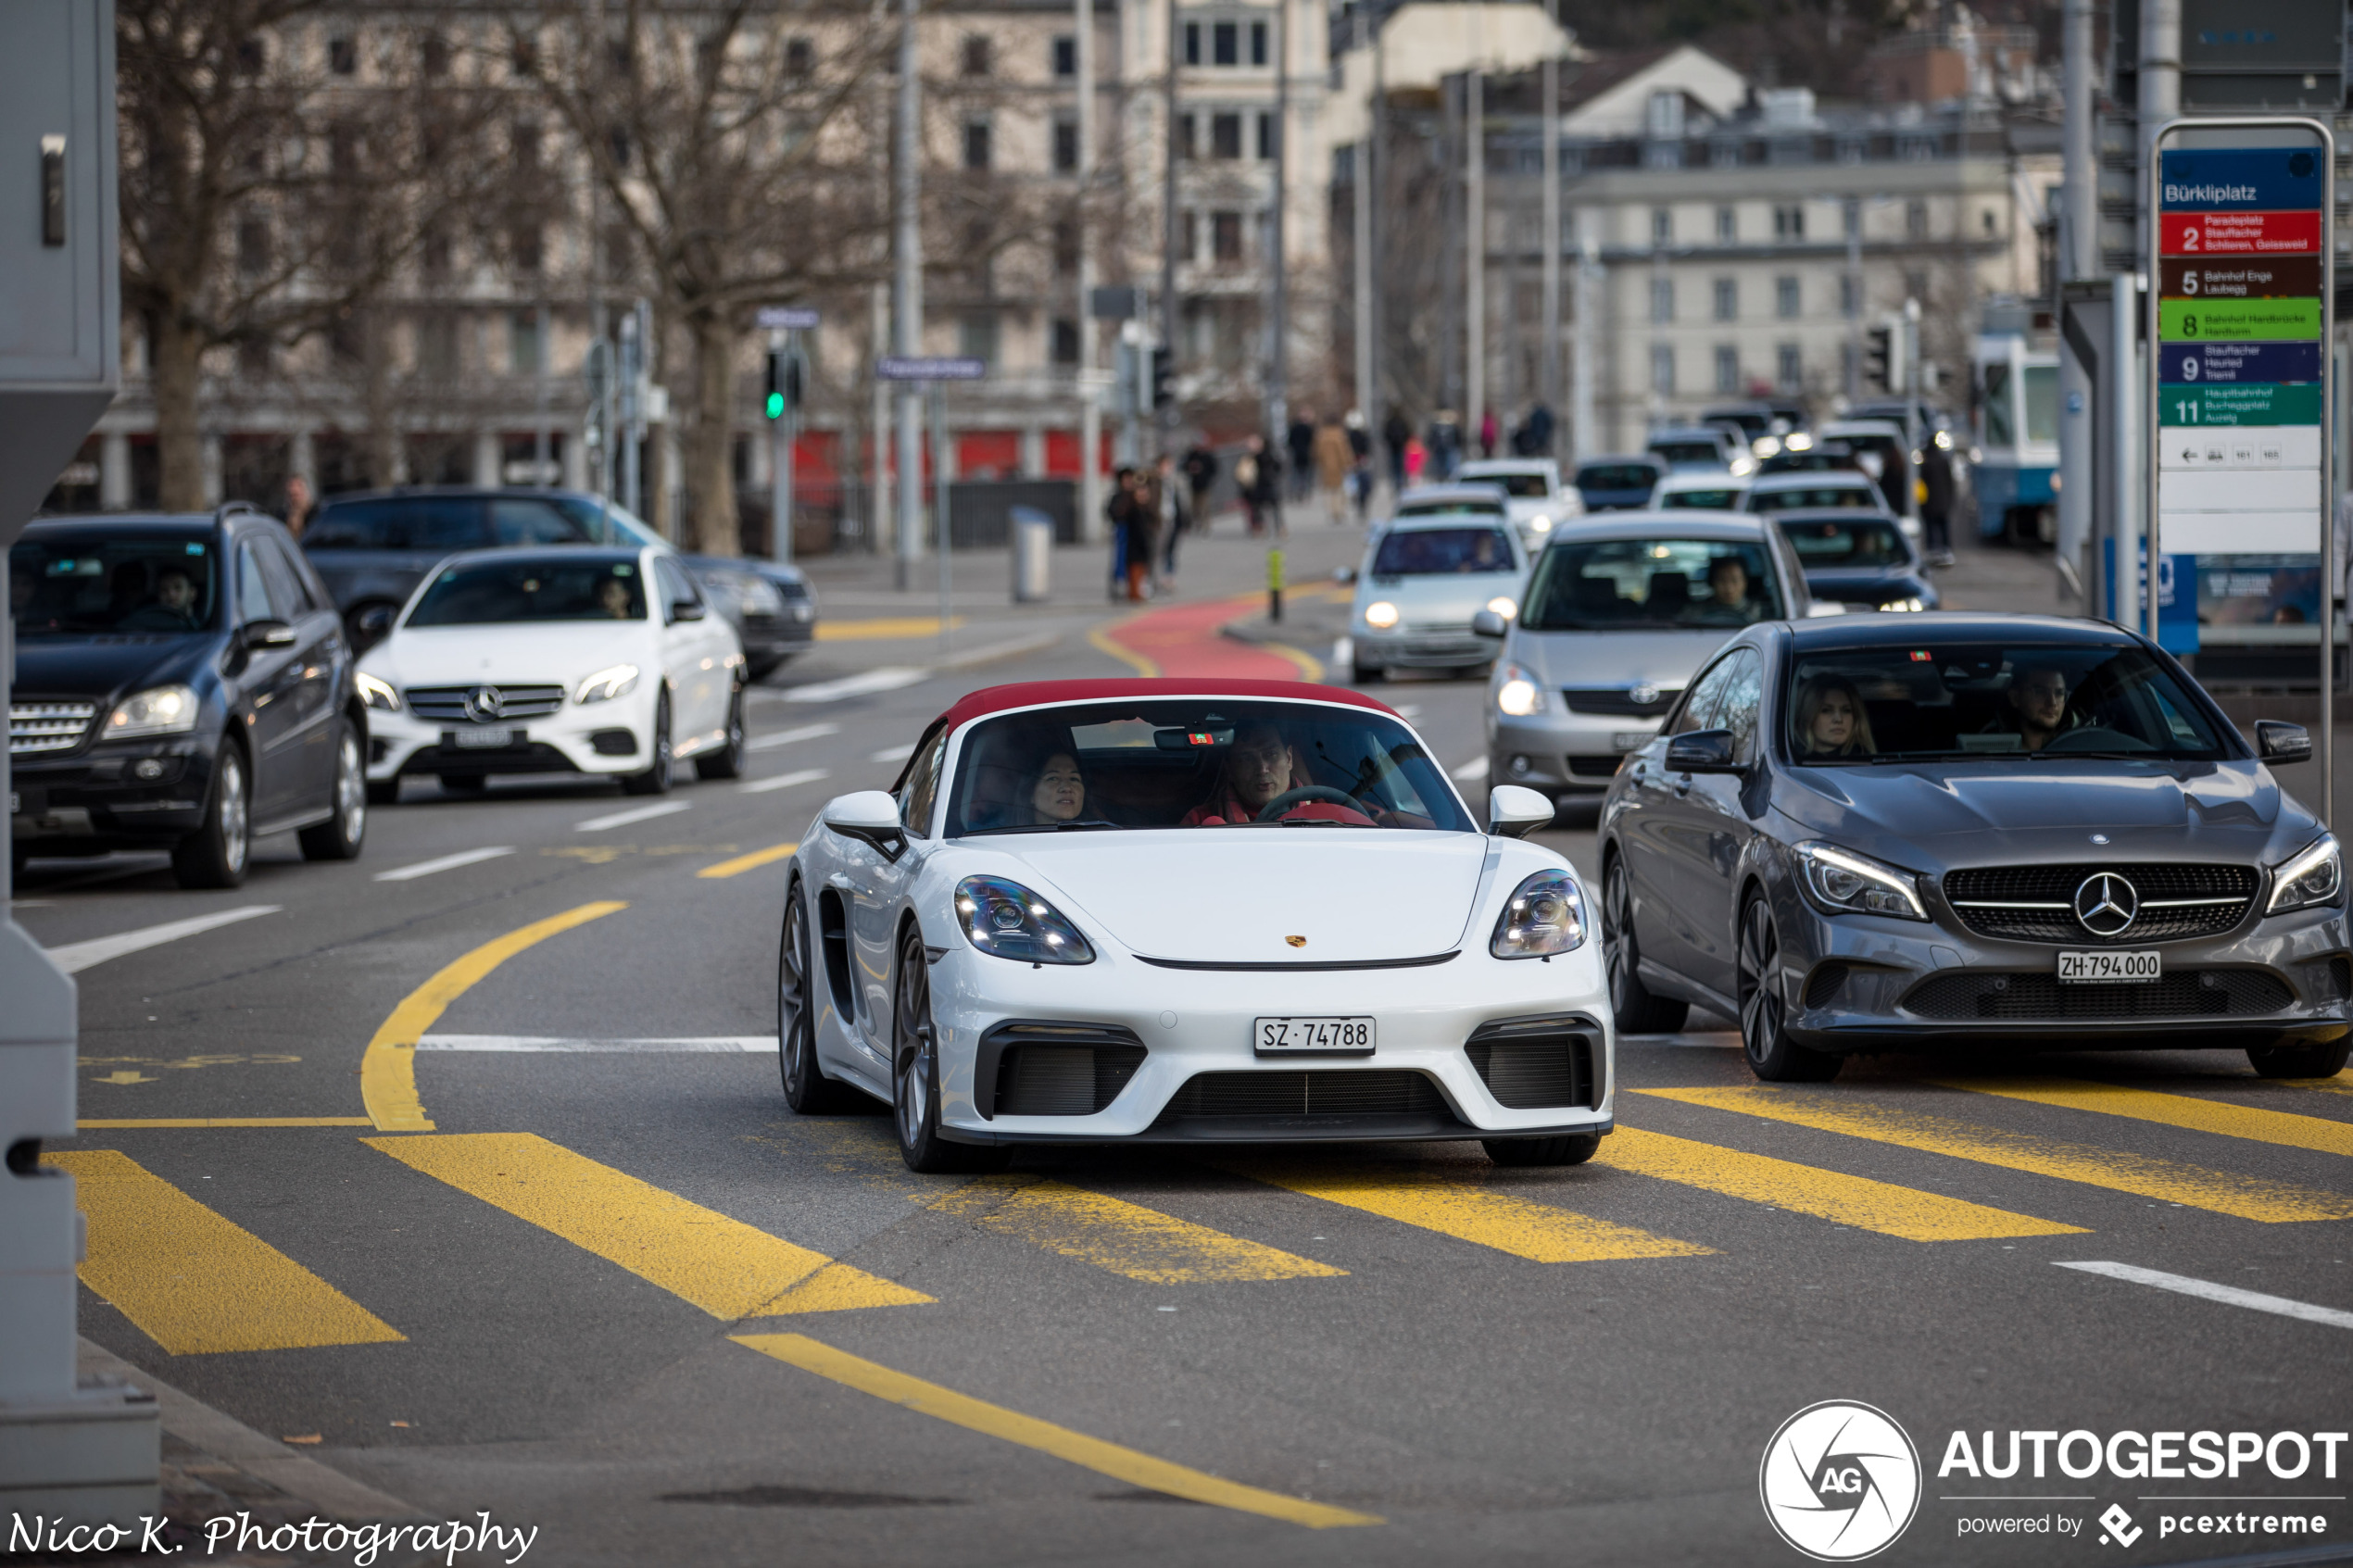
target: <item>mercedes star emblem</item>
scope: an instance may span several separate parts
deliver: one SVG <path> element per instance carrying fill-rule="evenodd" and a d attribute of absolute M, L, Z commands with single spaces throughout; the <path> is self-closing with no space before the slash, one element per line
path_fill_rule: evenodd
<path fill-rule="evenodd" d="M 2135 920 L 2139 907 L 2138 892 L 2126 878 L 2112 872 L 2101 872 L 2085 879 L 2074 893 L 2072 906 L 2079 922 L 2095 936 L 2113 937 L 2121 935 Z"/>
<path fill-rule="evenodd" d="M 2090 835 L 2090 842 L 2095 846 L 2108 846 L 2110 842 L 2109 836 L 2104 834 L 2095 833 Z"/>
<path fill-rule="evenodd" d="M 503 709 L 503 694 L 496 685 L 482 685 L 474 688 L 468 693 L 465 705 L 469 717 L 478 721 L 495 720 L 501 716 Z"/>
<path fill-rule="evenodd" d="M 1645 682 L 1632 686 L 1627 695 L 1633 704 L 1640 707 L 1647 707 L 1656 702 L 1660 695 L 1659 688 L 1654 684 Z"/>

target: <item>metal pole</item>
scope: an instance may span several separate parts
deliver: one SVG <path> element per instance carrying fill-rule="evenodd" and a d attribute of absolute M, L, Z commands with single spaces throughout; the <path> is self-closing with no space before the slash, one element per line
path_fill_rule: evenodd
<path fill-rule="evenodd" d="M 622 318 L 615 384 L 619 400 L 616 438 L 620 449 L 619 480 L 622 507 L 642 519 L 645 511 L 640 495 L 643 430 L 643 362 L 642 315 L 634 309 Z"/>
<path fill-rule="evenodd" d="M 1848 349 L 1843 376 L 1843 389 L 1849 399 L 1857 396 L 1861 390 L 1863 369 L 1862 332 L 1866 307 L 1863 284 L 1861 242 L 1864 207 L 1860 197 L 1846 197 L 1843 210 L 1846 244 L 1845 276 Z"/>
<path fill-rule="evenodd" d="M 771 526 L 771 557 L 776 561 L 789 563 L 792 558 L 795 434 L 799 413 L 798 399 L 788 392 L 782 417 L 770 422 L 772 484 Z M 788 380 L 797 332 L 774 330 L 769 335 L 769 353 L 780 357 L 780 368 L 786 368 Z"/>
<path fill-rule="evenodd" d="M 1096 132 L 1095 129 L 1096 84 L 1094 0 L 1074 0 L 1076 34 L 1076 117 L 1079 257 L 1077 272 L 1078 385 L 1081 458 L 1077 519 L 1080 538 L 1100 540 L 1105 530 L 1100 455 L 1101 409 L 1099 391 L 1092 383 L 1098 352 L 1098 331 L 1091 308 L 1097 267 L 1092 207 L 1095 183 Z"/>
<path fill-rule="evenodd" d="M 868 550 L 878 553 L 890 548 L 893 516 L 893 485 L 890 458 L 893 421 L 890 386 L 877 375 L 873 380 L 870 399 L 870 441 L 872 473 Z M 891 289 L 889 283 L 875 283 L 870 293 L 870 333 L 873 356 L 877 360 L 889 350 Z"/>
<path fill-rule="evenodd" d="M 603 183 L 591 154 L 588 173 L 589 220 L 589 299 L 591 344 L 604 347 L 608 368 L 596 418 L 599 438 L 590 482 L 600 500 L 612 495 L 613 453 L 616 441 L 613 392 L 619 368 L 610 344 L 605 290 L 605 234 L 603 216 Z M 602 0 L 588 0 L 588 73 L 595 102 L 601 105 L 612 102 L 602 82 L 607 55 Z"/>
<path fill-rule="evenodd" d="M 2139 189 L 2150 190 L 2156 169 L 2155 142 L 2159 130 L 2179 112 L 2182 0 L 2139 0 L 2140 49 L 2138 77 Z M 2139 205 L 2135 255 L 2148 255 L 2154 217 L 2145 199 Z"/>
<path fill-rule="evenodd" d="M 2063 245 L 2059 258 L 2062 280 L 2088 279 L 2095 275 L 2099 265 L 2096 179 L 2096 121 L 2093 90 L 2095 0 L 2063 0 Z"/>
<path fill-rule="evenodd" d="M 1179 29 L 1178 8 L 1174 0 L 1168 0 L 1165 41 L 1165 69 L 1163 86 L 1164 154 L 1162 205 L 1161 308 L 1163 343 L 1170 352 L 1172 371 L 1182 362 L 1178 357 L 1179 305 L 1176 280 L 1176 250 L 1179 230 L 1177 204 Z M 1174 396 L 1158 413 L 1159 450 L 1164 454 L 1172 449 L 1178 409 Z"/>
<path fill-rule="evenodd" d="M 949 650 L 951 639 L 952 582 L 952 544 L 948 437 L 942 383 L 935 381 L 928 387 L 932 434 L 938 588 L 938 634 L 942 655 Z"/>
<path fill-rule="evenodd" d="M 1542 188 L 1541 200 L 1542 322 L 1541 397 L 1556 416 L 1565 405 L 1561 393 L 1562 279 L 1564 239 L 1562 232 L 1558 60 L 1548 56 L 1541 65 L 1541 87 L 1543 102 L 1537 119 L 1543 143 L 1541 160 Z M 1541 455 L 1558 458 L 1561 439 L 1560 422 L 1555 416 L 1551 450 Z"/>
<path fill-rule="evenodd" d="M 1355 345 L 1355 403 L 1369 442 L 1378 443 L 1379 420 L 1375 411 L 1375 362 L 1373 355 L 1373 306 L 1372 221 L 1374 194 L 1373 173 L 1378 122 L 1372 116 L 1373 99 L 1367 98 L 1367 129 L 1354 149 L 1353 207 Z M 1353 17 L 1353 44 L 1361 61 L 1368 42 L 1367 6 L 1360 0 Z"/>
<path fill-rule="evenodd" d="M 2135 348 L 2138 326 L 2136 275 L 2127 271 L 2112 277 L 2110 345 L 2107 392 L 2110 406 L 2111 471 L 2114 475 L 2112 510 L 2115 561 L 2110 619 L 2125 628 L 2137 630 L 2142 625 L 2140 575 L 2142 535 L 2137 493 L 2141 472 L 2138 458 L 2138 389 Z"/>
<path fill-rule="evenodd" d="M 1571 386 L 1572 459 L 1580 461 L 1605 449 L 1595 432 L 1593 346 L 1599 327 L 1595 312 L 1598 242 L 1594 235 L 1582 232 L 1586 225 L 1580 220 L 1579 251 L 1574 282 L 1575 332 L 1571 345 Z"/>
<path fill-rule="evenodd" d="M 534 370 L 535 383 L 534 485 L 545 485 L 554 483 L 548 472 L 550 461 L 550 433 L 547 413 L 550 392 L 548 378 L 550 325 L 550 309 L 543 298 L 535 310 Z"/>
<path fill-rule="evenodd" d="M 900 0 L 894 196 L 897 290 L 897 347 L 899 355 L 911 358 L 922 353 L 923 299 L 923 262 L 918 202 L 920 186 L 919 69 L 916 26 L 918 0 Z M 911 586 L 912 566 L 922 548 L 922 397 L 919 386 L 902 383 L 897 413 L 899 449 L 899 523 L 895 586 L 902 592 Z"/>
<path fill-rule="evenodd" d="M 1284 442 L 1288 434 L 1286 227 L 1285 213 L 1288 199 L 1289 16 L 1292 0 L 1281 0 L 1275 8 L 1276 107 L 1274 113 L 1274 189 L 1268 232 L 1269 323 L 1266 345 L 1265 403 L 1271 446 Z M 1297 486 L 1301 476 L 1291 475 L 1288 483 Z"/>
<path fill-rule="evenodd" d="M 1483 429 L 1485 401 L 1485 319 L 1484 286 L 1487 254 L 1484 178 L 1484 145 L 1483 70 L 1474 68 L 1467 74 L 1464 127 L 1466 186 L 1465 249 L 1465 307 L 1466 389 L 1460 437 L 1466 453 Z"/>

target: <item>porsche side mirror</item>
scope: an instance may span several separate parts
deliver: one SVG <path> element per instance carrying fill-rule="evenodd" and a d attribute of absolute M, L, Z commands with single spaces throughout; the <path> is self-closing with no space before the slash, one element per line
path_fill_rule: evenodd
<path fill-rule="evenodd" d="M 245 623 L 239 631 L 240 645 L 248 650 L 292 646 L 296 639 L 294 628 L 285 621 L 278 620 L 260 620 Z"/>
<path fill-rule="evenodd" d="M 905 847 L 905 834 L 897 799 L 886 791 L 869 790 L 841 795 L 827 803 L 820 815 L 825 826 L 837 834 L 869 844 L 893 860 Z"/>
<path fill-rule="evenodd" d="M 1332 579 L 1335 583 L 1344 586 L 1352 586 L 1358 581 L 1358 572 L 1356 567 L 1343 566 L 1334 570 Z"/>
<path fill-rule="evenodd" d="M 682 598 L 673 601 L 671 608 L 673 622 L 700 621 L 706 617 L 705 606 L 698 600 Z"/>
<path fill-rule="evenodd" d="M 2262 760 L 2268 763 L 2280 764 L 2310 760 L 2312 754 L 2312 745 L 2309 732 L 2304 726 L 2282 721 L 2262 720 L 2256 724 L 2258 748 Z"/>
<path fill-rule="evenodd" d="M 1501 640 L 1508 634 L 1509 623 L 1503 616 L 1490 609 L 1481 608 L 1473 615 L 1470 625 L 1473 633 L 1481 637 Z"/>
<path fill-rule="evenodd" d="M 1490 833 L 1501 836 L 1520 837 L 1550 824 L 1554 815 L 1554 808 L 1551 799 L 1538 791 L 1518 785 L 1502 784 L 1491 787 L 1488 809 Z"/>
<path fill-rule="evenodd" d="M 1672 738 L 1667 748 L 1665 766 L 1667 772 L 1697 774 L 1730 774 L 1740 771 L 1735 756 L 1734 738 L 1730 731 L 1718 729 L 1691 732 Z"/>

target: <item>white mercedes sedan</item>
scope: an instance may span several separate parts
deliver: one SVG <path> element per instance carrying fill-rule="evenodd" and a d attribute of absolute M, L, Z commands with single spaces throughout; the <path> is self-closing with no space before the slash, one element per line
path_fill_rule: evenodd
<path fill-rule="evenodd" d="M 434 775 L 447 789 L 481 790 L 494 774 L 571 773 L 615 777 L 630 794 L 661 794 L 670 789 L 676 762 L 691 759 L 703 778 L 736 778 L 743 769 L 745 657 L 730 622 L 711 611 L 690 576 L 667 550 L 510 549 L 459 554 L 442 562 L 415 590 L 388 635 L 362 658 L 357 682 L 370 710 L 370 798 L 393 802 L 404 776 Z"/>
<path fill-rule="evenodd" d="M 1382 703 L 1345 689 L 1283 682 L 1116 679 L 1000 685 L 966 696 L 925 729 L 894 790 L 843 795 L 824 807 L 791 859 L 777 994 L 785 1097 L 802 1114 L 826 1110 L 853 1088 L 891 1106 L 904 1161 L 922 1173 L 994 1169 L 1023 1143 L 1478 1139 L 1499 1164 L 1567 1164 L 1589 1160 L 1612 1124 L 1613 1034 L 1589 898 L 1564 857 L 1516 838 L 1552 818 L 1550 800 L 1512 785 L 1492 790 L 1487 823 L 1476 819 L 1410 728 Z"/>

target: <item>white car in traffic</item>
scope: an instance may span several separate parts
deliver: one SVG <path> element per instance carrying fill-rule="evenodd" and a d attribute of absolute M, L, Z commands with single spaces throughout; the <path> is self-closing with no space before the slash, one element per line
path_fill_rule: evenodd
<path fill-rule="evenodd" d="M 1542 547 L 1546 536 L 1559 524 L 1584 515 L 1583 500 L 1577 490 L 1564 482 L 1556 462 L 1549 458 L 1515 458 L 1477 459 L 1461 465 L 1455 477 L 1459 483 L 1493 484 L 1504 491 L 1506 512 L 1520 533 L 1523 544 L 1531 556 Z"/>
<path fill-rule="evenodd" d="M 784 1090 L 795 1110 L 816 1113 L 851 1088 L 891 1105 L 903 1159 L 918 1172 L 990 1169 L 1021 1144 L 1479 1139 L 1501 1164 L 1570 1164 L 1590 1158 L 1612 1124 L 1612 1032 L 1592 903 L 1565 857 L 1514 837 L 1551 818 L 1551 802 L 1522 789 L 1495 789 L 1482 824 L 1402 718 L 1359 693 L 1298 683 L 1119 679 L 1036 683 L 985 689 L 963 697 L 925 729 L 895 788 L 837 797 L 807 827 L 791 859 L 783 915 L 777 1014 Z"/>
<path fill-rule="evenodd" d="M 614 777 L 632 794 L 667 792 L 677 761 L 691 759 L 703 778 L 735 777 L 742 769 L 744 656 L 733 626 L 711 610 L 692 578 L 668 550 L 575 548 L 474 551 L 445 559 L 415 590 L 387 636 L 362 658 L 358 681 L 369 710 L 371 798 L 394 801 L 402 777 L 432 775 L 452 789 L 479 790 L 494 774 L 569 773 Z"/>
<path fill-rule="evenodd" d="M 1354 590 L 1345 657 L 1359 685 L 1382 679 L 1392 670 L 1484 671 L 1495 659 L 1495 644 L 1473 632 L 1472 619 L 1484 609 L 1508 618 L 1516 613 L 1529 562 L 1517 533 L 1491 509 L 1441 508 L 1396 517 L 1375 532 L 1353 575 Z"/>

